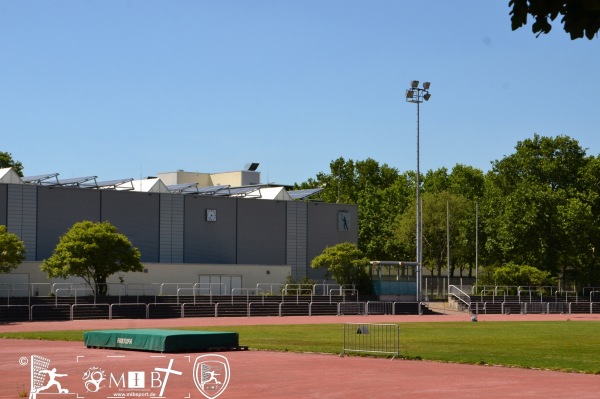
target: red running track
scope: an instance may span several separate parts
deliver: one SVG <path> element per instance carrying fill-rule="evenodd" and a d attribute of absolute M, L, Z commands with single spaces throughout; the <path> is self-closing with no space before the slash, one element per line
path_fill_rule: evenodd
<path fill-rule="evenodd" d="M 257 351 L 221 352 L 228 359 L 231 373 L 229 383 L 218 398 L 492 398 L 600 398 L 600 376 L 594 375 L 513 368 L 451 364 L 423 361 L 392 360 L 360 357 L 341 357 L 334 355 Z M 66 376 L 55 378 L 70 393 L 58 395 L 56 384 L 37 395 L 37 399 L 74 398 L 113 398 L 131 395 L 157 397 L 163 387 L 162 398 L 205 398 L 193 382 L 193 363 L 202 353 L 166 354 L 105 349 L 87 349 L 80 343 L 2 339 L 0 343 L 0 398 L 18 398 L 21 391 L 29 392 L 31 376 L 31 355 L 38 355 L 50 360 L 49 367 Z M 148 320 L 104 320 L 0 324 L 0 332 L 81 329 L 85 330 L 131 328 L 164 328 L 192 326 L 367 322 L 365 323 L 471 321 L 467 314 L 434 316 L 344 316 L 188 319 Z M 479 322 L 542 320 L 587 320 L 600 321 L 600 317 L 592 315 L 479 315 Z M 88 382 L 89 391 L 85 387 L 84 372 L 94 367 L 102 369 L 107 377 L 98 391 Z M 126 387 L 125 376 L 130 372 L 144 372 L 147 377 L 144 389 Z M 171 369 L 181 374 L 169 374 L 166 386 L 162 383 L 165 373 L 154 370 L 168 368 L 172 359 Z"/>

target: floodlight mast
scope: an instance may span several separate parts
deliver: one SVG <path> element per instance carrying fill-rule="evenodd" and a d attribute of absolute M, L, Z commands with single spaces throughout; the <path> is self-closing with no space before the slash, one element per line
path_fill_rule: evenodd
<path fill-rule="evenodd" d="M 416 295 L 417 301 L 421 302 L 422 280 L 422 207 L 420 195 L 420 114 L 420 105 L 424 100 L 428 101 L 431 96 L 429 92 L 430 82 L 424 82 L 421 89 L 418 86 L 420 81 L 412 80 L 410 88 L 406 92 L 406 101 L 417 104 L 417 139 L 416 192 L 416 279 Z"/>

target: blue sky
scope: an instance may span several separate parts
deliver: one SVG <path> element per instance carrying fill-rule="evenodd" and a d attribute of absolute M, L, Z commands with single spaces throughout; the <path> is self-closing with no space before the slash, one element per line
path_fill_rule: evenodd
<path fill-rule="evenodd" d="M 24 175 L 59 173 L 61 178 L 97 175 L 99 180 L 141 177 L 180 169 L 196 172 L 240 171 L 247 162 L 259 162 L 262 181 L 286 184 L 305 181 L 329 170 L 330 162 L 340 157 L 356 160 L 371 158 L 404 172 L 416 169 L 416 105 L 405 102 L 405 91 L 413 79 L 431 82 L 431 100 L 421 106 L 421 171 L 453 166 L 458 163 L 489 170 L 490 163 L 514 152 L 516 142 L 538 135 L 571 135 L 591 156 L 600 154 L 600 101 L 600 39 L 572 41 L 556 22 L 552 33 L 535 38 L 529 25 L 514 33 L 510 27 L 508 1 L 293 0 L 85 0 L 4 0 L 0 2 L 0 149 L 25 164 Z"/>

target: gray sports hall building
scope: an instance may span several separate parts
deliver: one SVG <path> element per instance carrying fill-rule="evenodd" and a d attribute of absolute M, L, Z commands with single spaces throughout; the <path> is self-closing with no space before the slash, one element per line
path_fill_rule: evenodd
<path fill-rule="evenodd" d="M 256 170 L 257 164 L 252 164 L 241 171 L 211 174 L 178 171 L 138 180 L 128 179 L 100 182 L 93 176 L 62 180 L 57 173 L 20 178 L 12 169 L 0 169 L 0 223 L 23 240 L 27 248 L 26 261 L 10 274 L 0 275 L 0 283 L 13 286 L 26 285 L 40 291 L 53 290 L 62 284 L 81 284 L 80 280 L 50 280 L 39 269 L 40 262 L 51 255 L 61 236 L 75 223 L 81 221 L 109 221 L 140 250 L 145 273 L 129 273 L 122 276 L 127 285 L 144 291 L 149 285 L 171 294 L 180 284 L 201 283 L 217 284 L 221 294 L 230 294 L 232 289 L 242 290 L 284 283 L 289 274 L 298 281 L 307 276 L 318 281 L 324 280 L 324 271 L 314 271 L 310 266 L 311 260 L 328 246 L 343 242 L 358 242 L 357 205 L 325 203 L 309 199 L 318 196 L 319 190 L 287 191 L 284 187 L 260 184 L 260 174 Z M 109 282 L 121 287 L 118 276 L 114 276 Z"/>

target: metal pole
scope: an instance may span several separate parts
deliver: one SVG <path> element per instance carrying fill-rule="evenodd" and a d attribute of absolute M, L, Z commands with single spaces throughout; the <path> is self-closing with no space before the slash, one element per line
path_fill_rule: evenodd
<path fill-rule="evenodd" d="M 447 287 L 449 291 L 450 279 L 450 212 L 449 199 L 447 202 L 447 256 L 447 280 L 448 278 Z"/>
<path fill-rule="evenodd" d="M 477 288 L 478 286 L 478 203 L 476 203 L 476 234 L 475 241 L 476 239 L 475 256 L 475 276 L 476 280 L 475 284 Z"/>
<path fill-rule="evenodd" d="M 417 296 L 417 301 L 420 301 L 420 295 L 422 286 L 422 248 L 421 213 L 420 190 L 420 102 L 417 100 L 417 155 L 416 178 L 416 238 L 417 246 L 416 250 L 417 266 L 417 280 L 416 284 L 417 290 L 416 294 Z"/>
<path fill-rule="evenodd" d="M 406 102 L 417 103 L 417 158 L 416 181 L 416 264 L 416 291 L 417 301 L 421 301 L 422 281 L 422 273 L 423 269 L 422 260 L 423 256 L 422 241 L 422 205 L 420 195 L 420 108 L 420 104 L 423 100 L 428 101 L 431 95 L 429 93 L 430 82 L 424 82 L 422 88 L 418 88 L 419 81 L 411 81 L 411 88 L 406 91 Z"/>

